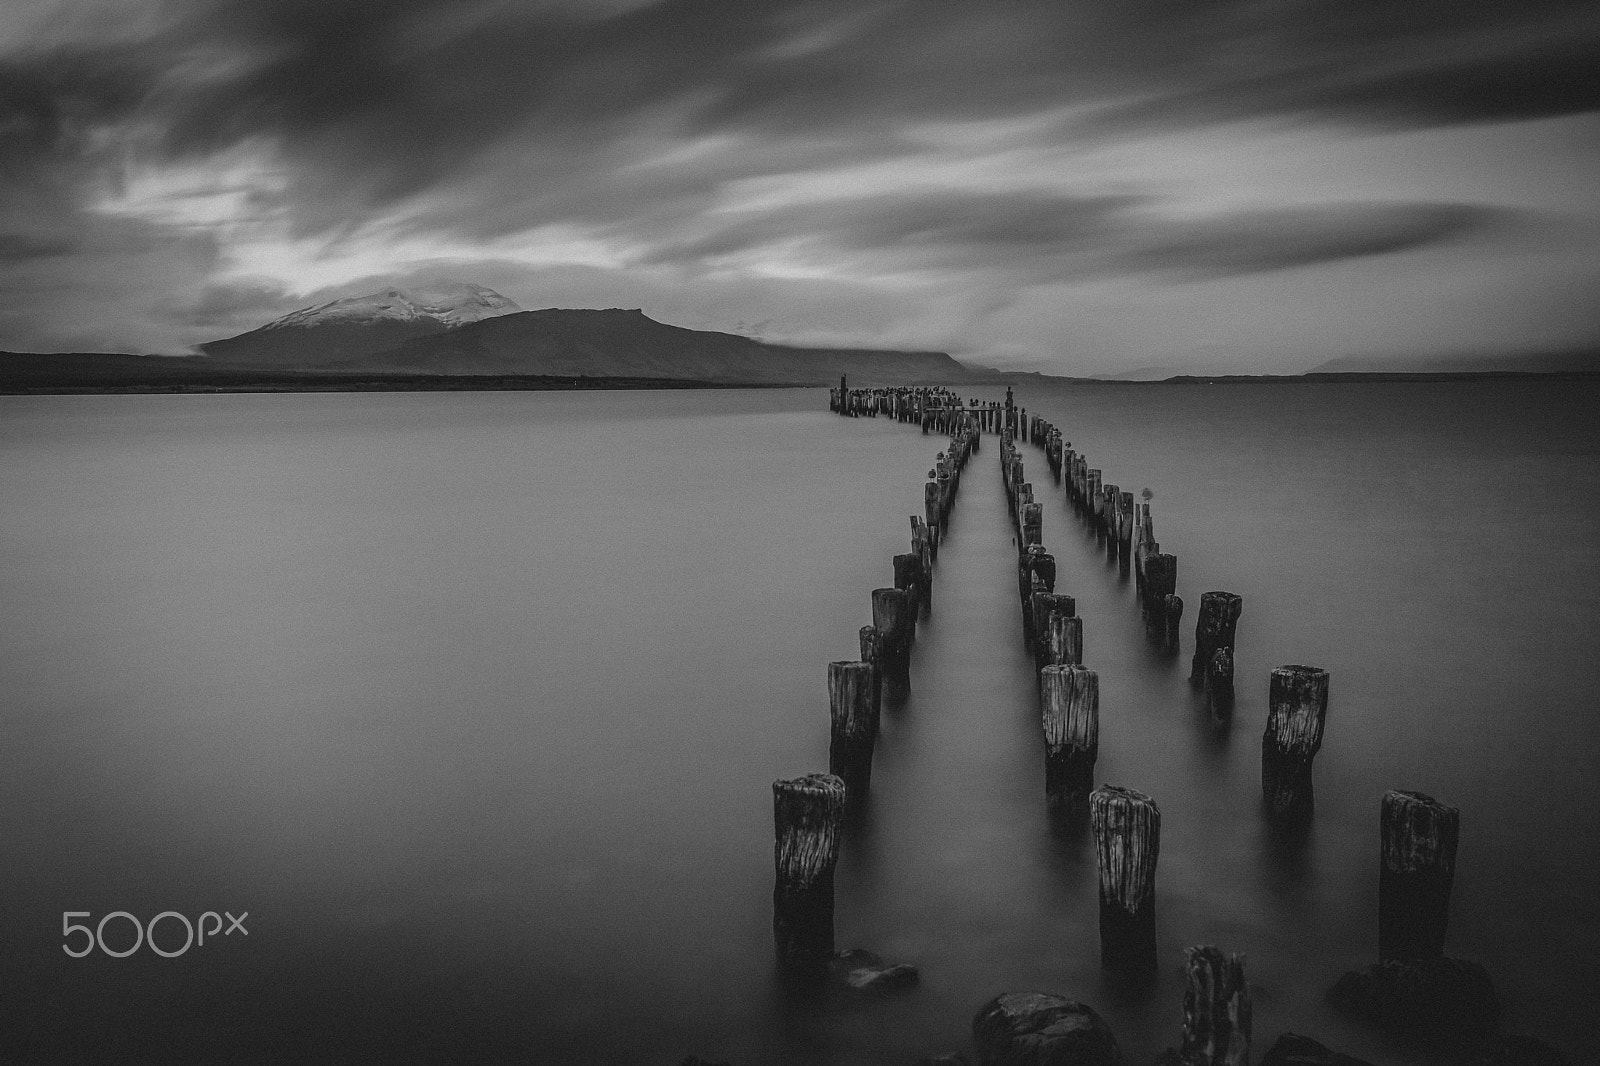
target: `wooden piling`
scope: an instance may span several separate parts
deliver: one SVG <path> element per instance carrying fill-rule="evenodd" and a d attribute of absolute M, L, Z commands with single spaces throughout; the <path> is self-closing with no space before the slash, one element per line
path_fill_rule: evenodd
<path fill-rule="evenodd" d="M 829 772 L 845 782 L 848 800 L 856 801 L 864 797 L 870 787 L 872 756 L 879 725 L 873 698 L 873 665 L 864 661 L 836 661 L 828 664 L 828 687 L 831 725 Z"/>
<path fill-rule="evenodd" d="M 1177 577 L 1177 561 L 1175 556 L 1158 552 L 1146 556 L 1143 565 L 1143 575 L 1141 592 L 1143 601 L 1147 606 L 1157 605 L 1167 596 L 1175 593 Z"/>
<path fill-rule="evenodd" d="M 1203 685 L 1216 652 L 1220 648 L 1234 649 L 1237 622 L 1242 609 L 1242 598 L 1233 593 L 1214 591 L 1203 594 L 1197 616 L 1195 636 L 1196 644 L 1191 670 L 1190 681 L 1196 685 Z"/>
<path fill-rule="evenodd" d="M 1164 597 L 1161 608 L 1164 624 L 1164 630 L 1161 640 L 1161 647 L 1165 650 L 1176 653 L 1180 646 L 1181 636 L 1181 622 L 1184 606 L 1182 598 L 1174 594 Z"/>
<path fill-rule="evenodd" d="M 1313 810 L 1312 763 L 1322 743 L 1328 696 L 1329 672 L 1315 667 L 1288 665 L 1272 670 L 1269 684 L 1269 710 L 1262 742 L 1262 789 L 1265 808 L 1272 819 L 1283 822 L 1297 822 L 1309 817 Z"/>
<path fill-rule="evenodd" d="M 881 713 L 881 698 L 884 670 L 882 664 L 880 637 L 876 626 L 868 625 L 860 628 L 859 636 L 860 660 L 872 666 L 871 688 L 872 712 L 875 717 Z"/>
<path fill-rule="evenodd" d="M 873 625 L 878 631 L 880 643 L 880 661 L 884 667 L 884 685 L 901 693 L 909 691 L 909 657 L 914 631 L 914 609 L 910 597 L 905 591 L 893 588 L 874 589 L 871 595 Z"/>
<path fill-rule="evenodd" d="M 1083 661 L 1083 636 L 1082 619 L 1072 615 L 1066 615 L 1059 612 L 1051 612 L 1047 617 L 1043 631 L 1043 659 L 1050 665 L 1081 665 Z"/>
<path fill-rule="evenodd" d="M 789 976 L 821 978 L 834 952 L 834 873 L 840 845 L 840 831 L 846 803 L 846 786 L 842 780 L 830 774 L 812 774 L 797 779 L 774 781 L 775 871 L 773 932 L 779 965 Z"/>
<path fill-rule="evenodd" d="M 1459 809 L 1448 807 L 1423 793 L 1396 790 L 1385 793 L 1381 807 L 1381 860 L 1379 894 L 1379 960 L 1439 958 L 1443 953 L 1459 832 Z"/>
<path fill-rule="evenodd" d="M 1049 630 L 1049 618 L 1052 613 L 1058 613 L 1070 617 L 1075 615 L 1075 599 L 1069 595 L 1052 592 L 1034 592 L 1030 599 L 1032 614 L 1031 632 L 1035 634 L 1036 641 L 1035 654 L 1041 665 L 1055 664 L 1048 656 L 1046 647 Z"/>
<path fill-rule="evenodd" d="M 1040 673 L 1041 685 L 1040 704 L 1046 751 L 1045 785 L 1048 804 L 1055 809 L 1082 810 L 1093 788 L 1093 772 L 1098 749 L 1098 678 L 1096 673 L 1079 665 L 1054 665 L 1045 667 Z"/>
<path fill-rule="evenodd" d="M 1031 502 L 1024 504 L 1022 511 L 1022 539 L 1025 544 L 1042 544 L 1042 504 Z"/>
<path fill-rule="evenodd" d="M 1251 1035 L 1251 1002 L 1243 971 L 1243 956 L 1223 953 L 1214 947 L 1198 946 L 1186 949 L 1186 988 L 1183 1006 L 1183 1031 L 1180 1060 L 1186 1066 L 1249 1066 Z"/>
<path fill-rule="evenodd" d="M 1100 879 L 1100 923 L 1102 968 L 1132 975 L 1153 973 L 1156 963 L 1155 914 L 1155 876 L 1159 851 L 1160 810 L 1150 797 L 1131 789 L 1107 785 L 1093 791 L 1090 800 L 1091 823 L 1096 842 Z"/>
<path fill-rule="evenodd" d="M 1234 661 L 1231 647 L 1218 647 L 1214 653 L 1208 665 L 1203 687 L 1209 709 L 1214 718 L 1222 719 L 1231 711 L 1234 700 Z"/>
<path fill-rule="evenodd" d="M 1177 574 L 1177 562 L 1175 556 L 1158 552 L 1143 556 L 1143 577 L 1140 592 L 1141 607 L 1147 638 L 1161 646 L 1166 647 L 1169 628 L 1176 631 L 1176 619 L 1172 620 L 1170 626 L 1166 602 L 1169 597 L 1175 597 Z M 1181 617 L 1181 600 L 1178 607 Z M 1174 631 L 1173 642 L 1177 639 Z"/>
<path fill-rule="evenodd" d="M 921 556 L 917 553 L 894 555 L 893 560 L 895 587 L 911 593 L 920 617 L 925 617 L 931 612 L 931 583 L 923 568 Z"/>

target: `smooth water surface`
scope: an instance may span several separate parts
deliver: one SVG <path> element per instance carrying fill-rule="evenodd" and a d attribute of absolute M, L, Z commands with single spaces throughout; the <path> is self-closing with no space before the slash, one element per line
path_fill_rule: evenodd
<path fill-rule="evenodd" d="M 1084 833 L 1054 833 L 1044 811 L 1035 683 L 1019 641 L 1012 546 L 991 436 L 967 471 L 904 704 L 887 708 L 869 808 L 848 834 L 838 872 L 838 941 L 921 966 L 920 988 L 870 1005 L 818 1008 L 780 995 L 771 970 L 771 780 L 827 766 L 826 662 L 854 656 L 872 588 L 888 584 L 940 439 L 883 419 L 837 419 L 821 391 L 0 398 L 0 847 L 0 928 L 8 1003 L 0 1050 L 6 1060 L 676 1062 L 689 1053 L 736 1062 L 898 1062 L 965 1046 L 972 1013 L 1000 990 L 1043 987 L 1087 1000 L 1107 1015 L 1134 1063 L 1178 1039 L 1181 947 L 1205 941 L 1248 954 L 1259 1046 L 1289 1028 L 1383 1064 L 1415 1059 L 1324 1006 L 1325 986 L 1375 955 L 1378 798 L 1390 786 L 1426 790 L 1463 810 L 1450 948 L 1495 975 L 1512 1024 L 1578 1054 L 1597 981 L 1596 625 L 1600 620 L 1600 389 L 1566 382 L 1288 386 L 1056 386 L 1018 392 L 1124 489 L 1150 488 L 1162 549 L 1177 554 L 1189 634 L 1201 591 L 1242 593 L 1233 724 L 1213 728 L 1186 684 L 1190 638 L 1176 659 L 1146 649 L 1129 585 L 1072 515 L 1037 449 L 1023 446 L 1052 552 L 1085 620 L 1086 661 L 1102 678 L 1100 779 L 1149 791 L 1164 811 L 1158 899 L 1163 975 L 1147 993 L 1110 989 L 1099 977 L 1093 850 Z M 1259 739 L 1270 667 L 1294 661 L 1327 667 L 1334 678 L 1312 837 L 1298 849 L 1278 844 L 1259 819 Z M 173 958 L 63 954 L 62 911 L 200 914 L 249 911 L 248 930 Z M 133 941 L 120 919 L 105 930 L 115 949 Z"/>

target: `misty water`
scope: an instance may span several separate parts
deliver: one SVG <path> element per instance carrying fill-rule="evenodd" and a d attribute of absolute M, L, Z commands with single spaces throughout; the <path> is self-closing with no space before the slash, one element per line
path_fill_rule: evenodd
<path fill-rule="evenodd" d="M 853 657 L 872 588 L 889 585 L 939 439 L 884 419 L 838 419 L 819 390 L 621 393 L 0 397 L 0 923 L 5 1061 L 470 1061 L 674 1063 L 690 1053 L 737 1063 L 894 1063 L 967 1046 L 971 1015 L 999 991 L 1043 988 L 1089 1002 L 1108 1019 L 1133 1064 L 1178 1041 L 1183 946 L 1207 942 L 1247 955 L 1259 1049 L 1290 1028 L 1382 1065 L 1428 1061 L 1330 1010 L 1322 993 L 1343 972 L 1375 959 L 1379 796 L 1390 787 L 1426 791 L 1462 810 L 1448 952 L 1485 964 L 1505 1001 L 1509 1029 L 1543 1036 L 1579 1061 L 1590 1051 L 1600 932 L 1599 768 L 1600 390 L 1592 381 L 1269 386 L 1057 385 L 1018 392 L 1123 489 L 1149 488 L 1161 548 L 1178 556 L 1186 640 L 1175 659 L 1147 648 L 1130 586 L 1073 516 L 1036 447 L 1022 446 L 1064 590 L 1075 595 L 1102 695 L 1098 779 L 1150 792 L 1163 814 L 1157 894 L 1161 979 L 1143 993 L 1112 989 L 1099 974 L 1094 853 L 1088 835 L 1054 834 L 1046 813 L 1035 679 L 1019 638 L 1012 545 L 992 436 L 967 470 L 913 660 L 910 698 L 886 708 L 868 809 L 846 838 L 838 871 L 838 941 L 921 967 L 920 987 L 866 1005 L 827 1007 L 787 1000 L 773 978 L 771 781 L 827 767 L 826 662 Z M 1259 757 L 1269 669 L 1290 662 L 1326 667 L 1333 680 L 1312 835 L 1298 850 L 1277 843 L 1259 813 Z M 157 913 L 249 912 L 246 928 L 174 957 L 64 954 L 63 911 Z M 1198 594 L 1213 588 L 1242 594 L 1232 726 L 1215 728 L 1186 682 Z M 118 918 L 103 928 L 113 951 L 133 944 L 132 926 Z M 173 950 L 183 930 L 170 919 L 156 933 Z"/>

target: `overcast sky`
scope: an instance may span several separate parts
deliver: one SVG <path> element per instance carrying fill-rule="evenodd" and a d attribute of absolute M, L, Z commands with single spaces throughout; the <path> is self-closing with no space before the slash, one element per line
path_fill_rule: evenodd
<path fill-rule="evenodd" d="M 982 364 L 1081 374 L 1153 367 L 1297 372 L 1338 355 L 1551 350 L 1600 344 L 1600 4 L 1513 0 L 797 0 L 3 0 L 0 4 L 0 350 L 179 352 L 314 302 L 414 280 L 449 278 L 491 286 L 526 307 L 639 307 L 662 321 L 796 342 L 936 348 Z"/>

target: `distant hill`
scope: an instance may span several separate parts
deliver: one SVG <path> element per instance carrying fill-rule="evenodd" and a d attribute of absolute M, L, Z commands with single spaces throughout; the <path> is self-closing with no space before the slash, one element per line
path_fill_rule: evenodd
<path fill-rule="evenodd" d="M 241 366 L 301 369 L 325 365 L 387 350 L 412 339 L 449 331 L 496 316 L 521 311 L 517 304 L 489 288 L 465 283 L 451 283 L 424 289 L 392 289 L 300 309 L 245 334 L 200 345 L 202 351 L 217 360 Z"/>
<path fill-rule="evenodd" d="M 767 383 L 827 384 L 844 374 L 866 381 L 947 382 L 970 380 L 977 374 L 945 353 L 857 349 L 818 349 L 769 344 L 739 335 L 689 329 L 657 322 L 637 310 L 546 309 L 505 315 L 442 332 L 416 337 L 386 351 L 327 365 L 342 372 L 461 374 L 530 374 L 583 377 L 625 376 Z"/>
<path fill-rule="evenodd" d="M 424 291 L 395 289 L 302 309 L 245 334 L 200 346 L 217 368 L 370 375 L 608 377 L 783 384 L 825 384 L 849 374 L 864 382 L 937 383 L 970 380 L 979 375 L 945 353 L 849 349 L 818 349 L 770 344 L 734 334 L 688 329 L 654 321 L 638 310 L 549 309 L 523 312 L 512 301 L 482 286 L 456 283 Z"/>

